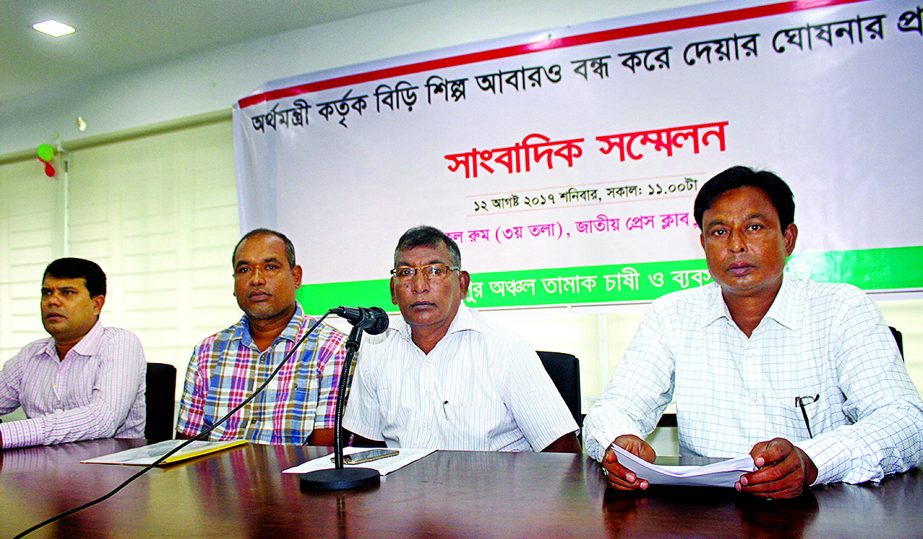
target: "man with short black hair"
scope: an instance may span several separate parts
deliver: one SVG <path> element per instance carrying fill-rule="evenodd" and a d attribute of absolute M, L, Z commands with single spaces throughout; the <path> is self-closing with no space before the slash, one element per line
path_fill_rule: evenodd
<path fill-rule="evenodd" d="M 187 370 L 176 430 L 179 438 L 191 438 L 212 425 L 239 404 L 264 382 L 317 320 L 305 314 L 296 297 L 296 291 L 301 286 L 302 268 L 296 264 L 294 246 L 287 236 L 277 231 L 262 228 L 247 232 L 236 245 L 232 255 L 234 295 L 244 315 L 236 324 L 207 338 L 195 348 Z M 323 323 L 306 339 L 264 392 L 209 435 L 210 440 L 246 439 L 256 443 L 304 445 L 333 445 L 336 395 L 345 356 L 345 334 Z"/>
<path fill-rule="evenodd" d="M 782 272 L 797 239 L 792 192 L 782 179 L 770 172 L 733 167 L 708 180 L 695 199 L 694 212 L 708 268 L 715 283 L 665 296 L 655 301 L 642 319 L 638 332 L 606 389 L 587 416 L 584 427 L 587 452 L 600 461 L 613 489 L 627 491 L 647 489 L 648 482 L 619 464 L 611 443 L 651 462 L 656 456 L 645 440 L 671 400 L 675 401 L 681 454 L 694 456 L 736 457 L 749 452 L 757 470 L 741 475 L 736 489 L 763 498 L 793 498 L 812 485 L 834 482 L 856 483 L 873 480 L 923 464 L 923 403 L 907 372 L 887 325 L 871 300 L 854 286 L 803 281 Z"/>
<path fill-rule="evenodd" d="M 99 438 L 143 438 L 145 422 L 145 383 L 146 363 L 141 343 L 135 335 L 123 329 L 105 327 L 98 321 L 106 296 L 106 275 L 95 262 L 77 258 L 61 258 L 48 265 L 43 275 L 40 306 L 43 326 L 51 337 L 30 343 L 4 365 L 0 375 L 0 415 L 11 412 L 21 406 L 28 419 L 0 424 L 0 449 L 53 444 Z"/>
<path fill-rule="evenodd" d="M 385 334 L 369 337 L 360 351 L 355 378 L 342 426 L 356 435 L 361 443 L 384 442 L 390 447 L 438 448 L 451 450 L 580 452 L 576 422 L 534 351 L 526 342 L 497 327 L 463 304 L 471 278 L 462 268 L 458 244 L 434 227 L 422 226 L 405 231 L 395 250 L 390 286 L 393 303 L 399 306 L 403 320 L 388 329 Z"/>

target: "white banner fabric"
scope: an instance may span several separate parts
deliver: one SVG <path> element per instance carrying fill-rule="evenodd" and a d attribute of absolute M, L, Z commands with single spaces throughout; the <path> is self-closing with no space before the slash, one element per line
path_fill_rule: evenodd
<path fill-rule="evenodd" d="M 919 208 L 923 207 L 923 138 L 920 133 L 923 84 L 923 35 L 920 6 L 904 1 L 775 3 L 727 2 L 595 23 L 268 82 L 234 107 L 234 128 L 242 231 L 264 226 L 281 230 L 294 239 L 307 283 L 335 283 L 387 278 L 395 242 L 406 228 L 429 223 L 451 234 L 460 244 L 465 268 L 475 273 L 696 259 L 702 256 L 691 208 L 695 194 L 705 180 L 729 166 L 743 164 L 775 171 L 791 185 L 796 197 L 800 252 L 846 251 L 923 245 Z"/>

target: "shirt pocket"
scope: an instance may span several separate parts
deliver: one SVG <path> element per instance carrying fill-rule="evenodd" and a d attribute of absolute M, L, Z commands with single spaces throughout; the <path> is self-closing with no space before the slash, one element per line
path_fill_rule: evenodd
<path fill-rule="evenodd" d="M 299 444 L 306 444 L 315 427 L 315 422 L 318 412 L 317 407 L 326 404 L 318 402 L 319 389 L 316 378 L 299 373 L 295 381 L 292 385 L 291 394 L 286 398 L 282 431 L 284 443 Z M 336 403 L 330 402 L 331 415 Z M 276 415 L 270 412 L 270 416 Z"/>
<path fill-rule="evenodd" d="M 767 400 L 767 418 L 770 424 L 768 425 L 771 435 L 788 438 L 793 442 L 810 439 L 821 431 L 823 414 L 818 392 L 811 394 L 806 392 L 785 397 L 774 397 Z M 798 404 L 797 397 L 801 398 L 802 406 Z"/>
<path fill-rule="evenodd" d="M 490 450 L 490 440 L 496 438 L 510 430 L 511 422 L 505 420 L 507 414 L 505 406 L 500 403 L 488 403 L 465 403 L 457 404 L 447 403 L 443 405 L 444 416 L 449 440 L 456 440 L 452 446 L 476 450 Z"/>

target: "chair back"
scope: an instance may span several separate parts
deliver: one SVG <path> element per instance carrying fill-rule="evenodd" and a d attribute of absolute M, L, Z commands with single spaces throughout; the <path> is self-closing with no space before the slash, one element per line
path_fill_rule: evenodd
<path fill-rule="evenodd" d="M 582 427 L 581 398 L 579 364 L 578 358 L 572 354 L 543 351 L 538 351 L 537 353 L 545 369 L 570 410 L 577 424 Z"/>
<path fill-rule="evenodd" d="M 888 326 L 896 342 L 898 348 L 901 355 L 902 359 L 904 358 L 903 345 L 902 333 L 898 330 L 892 326 Z"/>
<path fill-rule="evenodd" d="M 177 370 L 173 365 L 158 363 L 147 363 L 146 382 L 146 416 L 145 437 L 150 444 L 174 438 L 174 418 L 176 379 Z"/>

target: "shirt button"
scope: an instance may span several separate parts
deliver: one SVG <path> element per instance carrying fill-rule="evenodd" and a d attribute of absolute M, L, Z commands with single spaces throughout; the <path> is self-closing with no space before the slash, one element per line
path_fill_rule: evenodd
<path fill-rule="evenodd" d="M 250 424 L 255 424 L 257 423 L 257 419 L 255 418 L 254 418 L 250 420 Z"/>
<path fill-rule="evenodd" d="M 752 397 L 750 400 L 751 404 L 757 404 L 758 400 L 756 397 Z"/>

